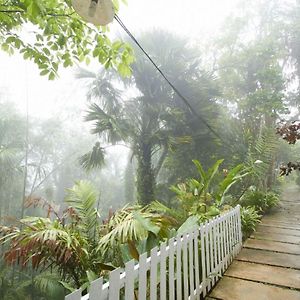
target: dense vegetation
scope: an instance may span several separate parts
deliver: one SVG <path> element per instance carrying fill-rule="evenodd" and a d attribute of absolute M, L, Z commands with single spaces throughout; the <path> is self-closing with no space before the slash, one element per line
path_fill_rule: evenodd
<path fill-rule="evenodd" d="M 282 119 L 297 119 L 299 114 L 299 20 L 300 6 L 295 4 L 288 7 L 285 1 L 270 0 L 254 1 L 256 5 L 243 0 L 237 12 L 224 23 L 224 30 L 212 39 L 196 46 L 183 37 L 159 30 L 143 33 L 138 39 L 174 84 L 186 97 L 200 118 L 195 116 L 137 48 L 128 46 L 130 41 L 111 43 L 103 32 L 82 22 L 67 2 L 48 0 L 43 8 L 38 1 L 10 1 L 0 5 L 0 41 L 2 49 L 12 53 L 15 48 L 39 65 L 42 74 L 54 78 L 60 65 L 71 66 L 74 61 L 89 60 L 90 53 L 105 66 L 97 73 L 85 68 L 77 68 L 73 80 L 86 89 L 87 105 L 84 122 L 78 121 L 80 114 L 74 111 L 77 121 L 70 124 L 59 118 L 44 120 L 28 118 L 0 93 L 0 240 L 1 246 L 0 299 L 62 299 L 66 293 L 80 287 L 87 291 L 90 282 L 127 262 L 166 240 L 239 204 L 242 208 L 242 225 L 245 238 L 253 231 L 262 214 L 266 213 L 279 202 L 279 170 L 281 162 L 297 159 L 297 145 L 292 152 L 276 133 L 277 123 Z M 37 40 L 32 44 L 25 44 L 15 29 L 28 21 L 39 31 L 33 33 Z M 65 41 L 59 32 L 72 32 L 70 40 Z M 291 127 L 280 127 L 279 134 L 284 135 Z M 293 140 L 288 136 L 288 142 L 299 139 L 295 131 Z M 90 128 L 91 134 L 85 134 L 86 125 Z M 62 18 L 61 11 L 72 17 Z M 42 44 L 47 41 L 49 45 L 41 50 Z M 93 39 L 95 43 L 85 40 L 86 36 Z M 135 50 L 135 60 L 132 59 L 132 49 Z M 119 150 L 111 153 L 116 146 Z"/>

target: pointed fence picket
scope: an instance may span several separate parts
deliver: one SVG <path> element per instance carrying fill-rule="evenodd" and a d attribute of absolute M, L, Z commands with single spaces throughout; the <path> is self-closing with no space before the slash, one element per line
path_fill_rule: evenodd
<path fill-rule="evenodd" d="M 136 299 L 143 300 L 185 300 L 202 299 L 212 288 L 241 249 L 242 241 L 240 206 L 237 207 L 222 215 L 214 218 L 203 224 L 197 228 L 192 228 L 189 232 L 179 235 L 175 238 L 170 239 L 168 243 L 161 244 L 160 248 L 156 247 L 151 250 L 150 257 L 147 257 L 147 253 L 142 254 L 137 265 L 133 259 L 125 264 L 125 269 L 118 268 L 110 273 L 108 282 L 104 282 L 104 278 L 100 278 L 91 283 L 89 294 L 83 296 L 80 289 L 65 297 L 65 300 L 132 300 Z"/>

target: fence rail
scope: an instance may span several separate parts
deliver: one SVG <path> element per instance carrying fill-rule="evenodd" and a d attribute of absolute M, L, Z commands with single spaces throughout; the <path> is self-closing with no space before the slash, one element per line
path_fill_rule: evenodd
<path fill-rule="evenodd" d="M 91 283 L 89 294 L 82 296 L 82 291 L 78 290 L 67 296 L 64 300 L 114 300 L 123 299 L 127 300 L 166 299 L 173 300 L 203 299 L 215 284 L 241 249 L 242 241 L 240 210 L 239 205 L 234 209 L 203 224 L 199 227 L 192 229 L 188 232 L 171 239 L 166 243 L 152 249 L 149 258 L 146 253 L 141 255 L 137 264 L 132 260 L 125 264 L 125 269 L 118 268 L 110 273 L 108 282 L 104 282 L 104 278 L 100 278 Z"/>

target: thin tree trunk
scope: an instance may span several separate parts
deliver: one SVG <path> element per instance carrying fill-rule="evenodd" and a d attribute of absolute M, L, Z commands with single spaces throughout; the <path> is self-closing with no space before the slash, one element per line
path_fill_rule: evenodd
<path fill-rule="evenodd" d="M 21 219 L 25 218 L 24 217 L 24 213 L 26 194 L 27 178 L 28 166 L 28 162 L 29 142 L 29 117 L 28 100 L 28 96 L 27 96 L 26 123 L 26 127 L 25 146 L 25 155 L 24 168 L 24 172 L 23 189 L 22 194 L 21 213 Z"/>

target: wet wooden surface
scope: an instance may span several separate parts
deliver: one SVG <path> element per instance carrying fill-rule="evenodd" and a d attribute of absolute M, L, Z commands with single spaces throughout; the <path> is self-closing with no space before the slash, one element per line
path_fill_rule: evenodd
<path fill-rule="evenodd" d="M 300 300 L 300 190 L 295 187 L 290 187 L 283 195 L 283 199 L 279 208 L 263 217 L 261 224 L 257 227 L 257 231 L 253 233 L 249 239 L 244 244 L 242 250 L 206 299 L 233 300 Z"/>

